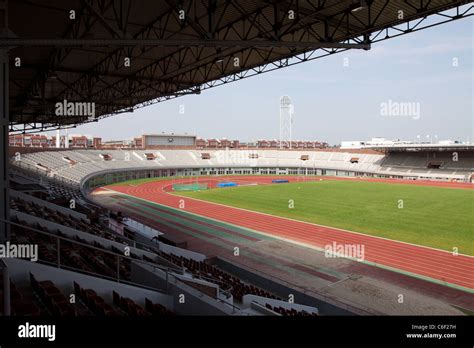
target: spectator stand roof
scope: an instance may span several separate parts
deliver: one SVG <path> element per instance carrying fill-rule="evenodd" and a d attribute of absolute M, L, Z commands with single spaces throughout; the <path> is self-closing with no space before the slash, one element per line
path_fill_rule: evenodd
<path fill-rule="evenodd" d="M 0 0 L 0 14 L 2 30 L 0 47 L 9 52 L 9 132 L 32 132 L 78 125 L 187 94 L 198 94 L 203 90 L 265 72 L 351 49 L 370 49 L 370 45 L 376 42 L 472 15 L 474 11 L 470 1 L 442 0 L 347 0 L 335 1 L 313 0 L 179 0 L 150 1 L 146 0 Z M 58 115 L 56 103 L 64 101 L 75 103 L 95 103 L 93 112 L 86 113 L 86 106 L 78 104 L 71 114 Z"/>

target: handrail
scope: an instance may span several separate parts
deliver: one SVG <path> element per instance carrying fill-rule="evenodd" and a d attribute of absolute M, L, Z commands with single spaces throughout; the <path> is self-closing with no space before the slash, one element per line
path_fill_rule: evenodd
<path fill-rule="evenodd" d="M 50 232 L 42 231 L 30 226 L 27 226 L 11 221 L 0 219 L 0 222 L 27 229 L 28 230 L 54 238 L 58 241 L 58 246 L 60 246 L 60 241 L 63 240 L 69 243 L 75 244 L 111 255 L 119 260 L 117 266 L 119 266 L 120 258 L 151 267 L 155 270 L 158 269 L 166 273 L 168 280 L 168 276 L 172 277 L 177 281 L 185 285 L 190 286 L 182 280 L 174 276 L 176 274 L 184 275 L 185 274 L 183 269 L 178 267 L 175 268 L 162 266 L 142 260 L 129 257 L 115 253 L 106 249 L 102 249 L 76 240 L 63 237 Z M 41 263 L 55 266 L 61 269 L 67 269 L 102 278 L 120 283 L 133 285 L 138 287 L 155 291 L 163 292 L 163 289 L 156 288 L 126 280 L 120 279 L 120 272 L 116 278 L 69 266 L 61 265 L 59 258 L 58 261 L 59 262 L 55 263 L 42 260 Z M 211 298 L 231 307 L 233 312 L 240 311 L 239 307 L 218 297 L 216 298 L 210 296 L 198 289 L 193 287 L 197 291 L 203 296 L 203 295 Z M 228 299 L 232 295 L 228 293 L 219 286 L 218 291 L 225 294 Z M 206 278 L 212 282 L 217 280 L 210 278 Z M 60 251 L 58 247 L 58 254 Z"/>
<path fill-rule="evenodd" d="M 164 271 L 171 270 L 177 273 L 183 272 L 181 271 L 183 270 L 177 267 L 175 269 L 168 267 L 157 265 L 143 260 L 137 259 L 123 255 L 104 249 L 85 243 L 72 239 L 60 236 L 56 234 L 40 230 L 30 226 L 27 226 L 11 221 L 0 219 L 0 223 L 1 222 L 27 229 L 35 232 L 41 234 L 49 236 L 59 240 L 63 240 L 69 243 L 77 244 L 82 246 L 114 256 L 118 256 L 125 259 L 148 265 L 148 266 L 152 266 L 159 269 Z"/>
<path fill-rule="evenodd" d="M 110 231 L 116 238 L 120 239 L 122 243 L 124 242 L 131 246 L 135 247 L 141 250 L 146 251 L 150 250 L 156 254 L 159 258 L 168 262 L 173 263 L 160 255 L 163 252 L 151 245 L 144 244 L 131 239 L 125 236 L 118 234 L 114 231 L 110 229 Z M 197 275 L 193 274 L 193 278 L 200 279 L 214 283 L 220 283 L 220 280 L 210 277 L 201 275 Z M 231 297 L 232 286 L 229 284 L 228 288 L 221 289 L 219 285 L 219 291 L 223 293 L 227 298 Z M 44 231 L 35 230 L 40 233 L 43 233 Z M 24 228 L 26 226 L 20 225 Z M 29 227 L 34 231 L 35 229 Z M 59 236 L 53 235 L 59 238 Z M 111 253 L 115 255 L 117 253 Z M 183 270 L 180 269 L 178 272 Z"/>
<path fill-rule="evenodd" d="M 162 256 L 163 252 L 157 248 L 140 243 L 121 235 L 114 233 L 114 236 L 119 238 L 128 243 L 128 245 L 135 247 L 139 246 L 144 247 L 152 251 L 150 251 L 139 248 L 140 250 L 155 253 L 157 257 L 169 263 L 173 262 Z M 210 277 L 199 274 L 192 274 L 193 278 L 200 279 L 214 283 L 220 282 L 215 278 Z M 230 297 L 229 293 L 231 293 L 232 287 L 229 283 L 229 285 L 226 289 L 219 289 L 224 292 L 225 296 L 228 298 Z M 19 225 L 24 228 L 25 227 L 40 233 L 48 234 L 48 232 L 37 230 L 29 226 Z M 103 251 L 104 249 L 94 247 L 93 245 L 87 244 L 82 243 L 78 241 L 73 241 L 79 244 L 89 246 L 89 247 Z M 59 239 L 65 239 L 69 241 L 70 239 L 59 236 L 55 234 L 51 234 Z M 182 268 L 175 267 L 176 272 L 182 272 Z M 114 255 L 118 255 L 117 253 L 111 252 L 107 250 L 107 252 Z M 79 230 L 75 229 L 80 232 L 85 232 L 80 230 Z M 137 260 L 138 259 L 130 258 L 133 260 Z M 17 224 L 12 222 L 11 222 L 11 224 Z M 98 236 L 102 239 L 104 237 Z M 24 212 L 20 211 L 25 214 Z"/>
<path fill-rule="evenodd" d="M 108 227 L 104 226 L 100 226 L 103 228 L 106 227 L 108 232 L 114 235 L 114 237 L 119 238 L 121 243 L 126 243 L 130 246 L 137 247 L 135 248 L 145 251 L 149 251 L 145 249 L 149 249 L 156 253 L 159 250 L 152 245 L 148 245 L 140 242 L 138 242 L 123 235 L 117 233 L 112 229 Z M 62 212 L 61 212 L 49 207 L 46 207 L 47 209 L 52 210 L 61 215 L 65 216 L 67 214 Z M 27 214 L 29 214 L 21 210 L 18 210 L 19 212 Z M 33 201 L 34 205 L 38 205 L 39 204 L 34 202 Z M 78 231 L 83 232 L 85 232 L 84 231 L 77 229 Z"/>

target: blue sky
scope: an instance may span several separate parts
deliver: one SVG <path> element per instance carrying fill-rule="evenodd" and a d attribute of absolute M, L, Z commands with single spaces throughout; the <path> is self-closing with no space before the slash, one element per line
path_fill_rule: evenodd
<path fill-rule="evenodd" d="M 413 140 L 419 135 L 423 137 L 437 135 L 438 139 L 474 140 L 473 109 L 473 21 L 471 17 L 374 44 L 369 51 L 353 50 L 267 73 L 222 86 L 203 91 L 200 95 L 190 95 L 161 103 L 70 130 L 69 133 L 89 134 L 107 139 L 125 139 L 145 133 L 156 133 L 167 132 L 196 134 L 200 137 L 238 139 L 246 141 L 262 138 L 272 139 L 279 137 L 279 98 L 283 95 L 290 95 L 294 108 L 293 139 L 326 141 L 333 145 L 345 140 L 365 140 L 374 137 Z M 389 101 L 419 103 L 420 111 L 419 120 L 412 117 L 389 117 L 380 115 L 381 104 Z M 453 58 L 457 58 L 458 66 L 453 68 Z M 349 66 L 343 67 L 344 58 L 348 59 Z M 184 114 L 180 114 L 180 105 L 184 105 Z"/>

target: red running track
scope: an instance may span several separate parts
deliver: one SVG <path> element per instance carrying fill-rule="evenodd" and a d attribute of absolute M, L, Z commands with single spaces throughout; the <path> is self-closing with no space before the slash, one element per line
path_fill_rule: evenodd
<path fill-rule="evenodd" d="M 426 277 L 470 289 L 474 289 L 474 257 L 463 255 L 455 255 L 441 250 L 424 247 L 343 230 L 256 212 L 169 194 L 172 184 L 196 182 L 196 179 L 175 179 L 145 183 L 136 186 L 124 185 L 113 186 L 112 190 L 116 191 L 179 209 L 180 201 L 185 200 L 185 211 L 211 218 L 264 233 L 271 236 L 306 245 L 312 247 L 321 248 L 334 242 L 338 244 L 353 244 L 364 245 L 365 261 Z M 198 182 L 206 182 L 213 186 L 220 181 L 230 181 L 242 184 L 271 184 L 272 179 L 282 179 L 282 177 L 244 176 L 246 177 L 216 178 L 200 178 Z M 349 180 L 361 180 L 407 184 L 416 184 L 460 188 L 473 188 L 472 184 L 460 184 L 441 182 L 426 182 L 383 179 L 345 179 Z M 300 180 L 294 177 L 287 177 L 291 183 Z M 340 180 L 340 178 L 325 178 L 322 180 Z"/>

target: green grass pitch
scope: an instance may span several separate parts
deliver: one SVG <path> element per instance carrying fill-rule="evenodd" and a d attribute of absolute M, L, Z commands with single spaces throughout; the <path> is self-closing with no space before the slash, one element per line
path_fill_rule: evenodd
<path fill-rule="evenodd" d="M 322 180 L 314 182 L 264 185 L 222 188 L 196 192 L 179 192 L 180 195 L 294 219 L 363 233 L 451 251 L 456 247 L 459 253 L 474 255 L 474 190 L 371 182 Z M 294 208 L 289 208 L 291 199 L 294 203 Z"/>

